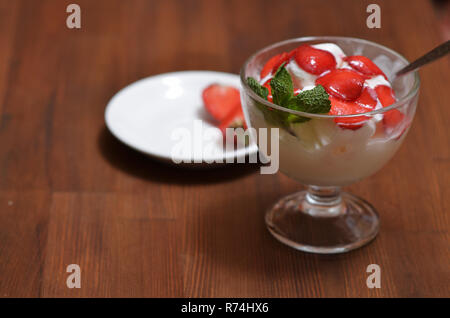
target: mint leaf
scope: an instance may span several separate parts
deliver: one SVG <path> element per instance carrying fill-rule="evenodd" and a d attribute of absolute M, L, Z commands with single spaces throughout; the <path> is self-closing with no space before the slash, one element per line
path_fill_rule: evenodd
<path fill-rule="evenodd" d="M 305 91 L 301 93 L 295 97 L 296 101 L 297 110 L 309 113 L 318 114 L 322 113 L 326 113 L 330 112 L 331 104 L 328 93 L 325 90 L 323 86 L 319 85 L 310 90 Z"/>
<path fill-rule="evenodd" d="M 270 82 L 271 89 L 273 98 L 273 102 L 278 105 L 285 107 L 293 97 L 293 84 L 292 79 L 289 73 L 284 66 L 284 62 L 278 69 L 274 76 Z"/>
<path fill-rule="evenodd" d="M 269 122 L 277 126 L 285 127 L 287 129 L 286 125 L 286 121 L 287 113 L 271 108 L 259 103 L 260 102 L 255 101 L 255 105 L 260 109 L 263 114 L 265 119 Z M 247 77 L 247 83 L 254 92 L 259 96 L 266 100 L 270 91 L 265 87 L 260 85 L 258 81 L 252 77 Z M 289 132 L 292 134 L 294 133 Z"/>
<path fill-rule="evenodd" d="M 331 105 L 328 94 L 322 86 L 319 85 L 312 89 L 302 92 L 298 95 L 291 98 L 285 107 L 293 110 L 305 112 L 314 114 L 327 113 L 330 111 Z M 286 119 L 286 123 L 301 123 L 310 120 L 310 118 L 298 116 L 293 114 L 289 114 Z"/>
<path fill-rule="evenodd" d="M 252 77 L 248 77 L 247 79 L 247 83 L 254 92 L 259 96 L 266 100 L 267 100 L 268 94 L 269 94 L 269 90 L 265 87 L 260 85 L 257 80 Z"/>
<path fill-rule="evenodd" d="M 271 90 L 274 104 L 293 110 L 316 114 L 327 113 L 330 111 L 331 105 L 328 94 L 322 86 L 318 85 L 312 89 L 302 92 L 296 96 L 293 95 L 293 82 L 291 76 L 284 66 L 284 62 L 279 68 L 270 82 Z M 274 109 L 258 103 L 255 104 L 263 113 L 266 120 L 274 124 L 285 128 L 291 135 L 296 136 L 290 127 L 290 124 L 307 122 L 311 118 L 304 117 Z M 253 77 L 247 77 L 247 83 L 255 93 L 267 101 L 269 91 L 266 87 L 262 86 Z"/>

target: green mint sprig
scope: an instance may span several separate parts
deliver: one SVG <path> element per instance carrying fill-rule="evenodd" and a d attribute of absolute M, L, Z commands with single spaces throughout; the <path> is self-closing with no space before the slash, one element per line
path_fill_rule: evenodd
<path fill-rule="evenodd" d="M 302 92 L 294 97 L 293 90 L 293 82 L 289 73 L 283 63 L 278 69 L 270 83 L 273 99 L 273 103 L 289 109 L 315 114 L 326 113 L 330 111 L 331 105 L 328 94 L 322 86 L 318 85 L 312 89 Z M 269 111 L 263 104 L 259 106 L 267 120 L 271 121 L 286 128 L 292 123 L 303 123 L 311 119 L 273 109 Z M 261 86 L 253 77 L 248 77 L 247 82 L 254 92 L 266 100 L 269 93 L 268 88 Z M 293 134 L 289 128 L 289 131 Z"/>
<path fill-rule="evenodd" d="M 295 97 L 295 104 L 298 109 L 303 112 L 311 113 L 316 114 L 324 114 L 329 112 L 331 108 L 331 103 L 329 99 L 329 95 L 328 94 L 322 85 L 316 85 L 313 89 L 304 91 Z"/>
<path fill-rule="evenodd" d="M 293 97 L 293 82 L 291 77 L 289 73 L 284 66 L 283 63 L 278 69 L 274 76 L 270 82 L 271 89 L 274 103 L 281 106 L 286 107 L 288 106 L 290 102 Z"/>
<path fill-rule="evenodd" d="M 269 92 L 267 88 L 263 86 L 260 85 L 257 80 L 256 80 L 252 77 L 248 77 L 247 80 L 247 82 L 251 89 L 259 96 L 267 100 L 267 99 Z"/>

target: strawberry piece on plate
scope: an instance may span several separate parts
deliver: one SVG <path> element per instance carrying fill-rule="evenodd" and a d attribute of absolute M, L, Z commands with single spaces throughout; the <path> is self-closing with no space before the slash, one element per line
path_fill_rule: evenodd
<path fill-rule="evenodd" d="M 225 137 L 226 132 L 226 128 L 237 128 L 241 127 L 245 129 L 247 128 L 245 121 L 244 116 L 241 105 L 239 105 L 239 107 L 233 110 L 227 117 L 223 119 L 219 125 L 219 128 L 222 132 Z"/>
<path fill-rule="evenodd" d="M 239 90 L 231 86 L 227 86 L 219 84 L 212 84 L 203 90 L 202 96 L 205 108 L 216 120 L 220 122 L 223 120 L 238 107 L 240 108 L 240 95 Z"/>
<path fill-rule="evenodd" d="M 332 115 L 347 115 L 365 113 L 371 110 L 364 107 L 355 102 L 344 101 L 330 95 L 331 108 L 329 114 Z M 340 127 L 346 129 L 356 130 L 362 127 L 365 121 L 370 118 L 366 116 L 354 116 L 356 117 L 336 118 L 334 120 L 338 125 Z"/>
<path fill-rule="evenodd" d="M 361 94 L 363 86 L 365 80 L 364 76 L 360 74 L 355 71 L 347 69 L 335 69 L 324 75 L 316 79 L 316 84 L 322 85 L 329 94 L 344 100 L 347 101 L 351 101 L 357 99 Z"/>
<path fill-rule="evenodd" d="M 372 61 L 368 58 L 364 56 L 349 56 L 344 58 L 344 61 L 348 62 L 349 65 L 355 70 L 365 75 L 370 76 L 381 75 L 387 80 L 386 76 L 380 68 Z"/>
<path fill-rule="evenodd" d="M 319 75 L 328 70 L 336 69 L 336 61 L 334 57 L 330 52 L 323 50 L 315 48 L 309 45 L 301 45 L 296 49 L 295 58 L 296 62 L 302 69 L 311 74 Z"/>
<path fill-rule="evenodd" d="M 289 61 L 290 57 L 288 53 L 283 52 L 283 53 L 274 56 L 270 59 L 268 61 L 264 66 L 260 73 L 260 78 L 262 79 L 264 78 L 268 75 L 276 71 L 283 63 Z"/>

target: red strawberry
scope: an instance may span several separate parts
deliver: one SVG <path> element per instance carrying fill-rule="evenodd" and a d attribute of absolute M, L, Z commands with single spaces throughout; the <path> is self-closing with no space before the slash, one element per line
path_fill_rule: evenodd
<path fill-rule="evenodd" d="M 284 62 L 288 61 L 290 57 L 289 57 L 288 53 L 283 52 L 283 53 L 276 55 L 270 59 L 268 61 L 264 66 L 262 70 L 261 69 L 260 78 L 262 79 L 267 76 L 267 75 L 276 71 Z"/>
<path fill-rule="evenodd" d="M 404 120 L 405 115 L 398 110 L 394 109 L 388 111 L 383 114 L 383 122 L 387 130 L 391 131 Z M 389 87 L 384 85 L 380 85 L 375 88 L 379 99 L 384 108 L 385 107 L 389 106 L 396 102 L 395 96 L 393 90 Z"/>
<path fill-rule="evenodd" d="M 239 107 L 235 109 L 225 118 L 222 121 L 219 125 L 219 128 L 222 132 L 225 137 L 226 132 L 226 128 L 230 127 L 233 128 L 243 127 L 245 130 L 247 127 L 245 121 L 244 116 L 241 105 L 239 105 Z"/>
<path fill-rule="evenodd" d="M 298 65 L 305 71 L 315 75 L 319 75 L 328 70 L 336 69 L 336 61 L 334 57 L 330 52 L 323 50 L 317 49 L 309 45 L 301 45 L 296 49 L 295 58 Z"/>
<path fill-rule="evenodd" d="M 266 81 L 262 86 L 266 87 L 268 89 L 269 93 L 268 98 L 267 96 L 267 100 L 270 102 L 273 102 L 273 96 L 272 96 L 270 83 L 271 79 L 270 79 Z"/>
<path fill-rule="evenodd" d="M 379 85 L 375 87 L 375 90 L 381 103 L 384 107 L 391 105 L 396 102 L 395 96 L 393 90 L 389 87 L 385 85 Z"/>
<path fill-rule="evenodd" d="M 240 107 L 240 95 L 239 90 L 231 86 L 227 86 L 218 84 L 212 84 L 203 90 L 202 96 L 205 108 L 216 120 L 220 121 L 224 120 L 227 116 L 237 108 Z"/>
<path fill-rule="evenodd" d="M 342 99 L 348 101 L 354 100 L 359 97 L 362 91 L 365 78 L 360 74 L 352 70 L 346 69 L 336 69 L 316 79 L 316 84 L 322 85 L 328 93 L 334 96 Z"/>
<path fill-rule="evenodd" d="M 405 115 L 398 110 L 397 109 L 393 109 L 386 112 L 383 116 L 383 123 L 388 130 L 392 130 L 404 120 Z"/>
<path fill-rule="evenodd" d="M 297 48 L 294 49 L 289 52 L 288 53 L 288 60 L 290 60 L 294 58 L 295 58 L 295 56 L 297 52 Z"/>
<path fill-rule="evenodd" d="M 387 79 L 386 75 L 383 72 L 380 68 L 368 58 L 364 56 L 349 56 L 344 58 L 344 60 L 348 62 L 351 67 L 355 70 L 365 75 L 371 76 L 378 75 L 382 75 Z"/>
<path fill-rule="evenodd" d="M 347 115 L 363 113 L 370 111 L 366 108 L 360 105 L 355 102 L 344 101 L 332 96 L 329 97 L 331 104 L 330 115 Z M 335 118 L 334 121 L 342 128 L 355 130 L 361 128 L 365 121 L 369 119 L 367 116 L 355 116 L 357 117 L 339 118 Z"/>
<path fill-rule="evenodd" d="M 280 60 L 281 54 L 274 56 L 268 60 L 262 69 L 260 73 L 260 77 L 261 79 L 265 77 L 272 72 L 276 64 L 278 64 L 279 60 Z"/>
<path fill-rule="evenodd" d="M 377 102 L 376 98 L 374 98 L 376 95 L 375 91 L 371 88 L 367 87 L 364 87 L 362 91 L 360 96 L 354 102 L 363 107 L 365 107 L 367 112 L 375 109 Z"/>
<path fill-rule="evenodd" d="M 394 129 L 404 121 L 405 115 L 397 109 L 393 109 L 388 111 L 383 114 L 383 123 L 388 134 L 394 130 Z M 382 105 L 385 107 L 389 106 L 396 102 L 396 99 L 393 91 L 390 87 L 383 85 L 377 85 L 375 90 Z M 406 126 L 397 138 L 397 139 L 402 135 L 405 130 L 406 132 Z"/>
<path fill-rule="evenodd" d="M 273 78 L 269 78 L 267 81 L 262 84 L 262 86 L 266 87 L 269 91 L 269 94 L 271 94 L 271 88 L 270 83 L 272 79 Z"/>

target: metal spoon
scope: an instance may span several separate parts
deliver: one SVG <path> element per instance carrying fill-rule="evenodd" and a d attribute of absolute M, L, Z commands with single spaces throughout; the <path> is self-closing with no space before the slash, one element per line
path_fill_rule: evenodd
<path fill-rule="evenodd" d="M 416 70 L 422 66 L 429 63 L 442 57 L 450 52 L 450 40 L 440 45 L 424 55 L 408 65 L 397 72 L 395 75 L 398 76 L 404 75 L 408 73 Z"/>

